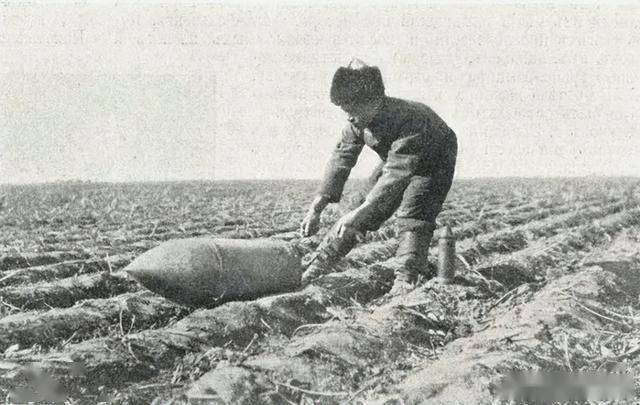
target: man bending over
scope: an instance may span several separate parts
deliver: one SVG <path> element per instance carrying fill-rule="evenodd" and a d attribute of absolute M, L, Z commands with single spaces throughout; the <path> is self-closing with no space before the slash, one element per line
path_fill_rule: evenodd
<path fill-rule="evenodd" d="M 328 203 L 339 202 L 346 181 L 365 144 L 380 156 L 382 163 L 371 177 L 375 183 L 360 206 L 339 219 L 318 249 L 313 260 L 302 276 L 302 283 L 307 284 L 314 279 L 332 271 L 332 267 L 357 244 L 357 234 L 376 230 L 395 213 L 399 244 L 396 254 L 399 264 L 390 294 L 401 294 L 411 289 L 420 271 L 426 267 L 428 248 L 436 226 L 436 220 L 452 183 L 457 155 L 457 136 L 430 107 L 421 103 L 387 96 L 379 69 L 355 59 L 346 67 L 340 67 L 334 75 L 330 93 L 331 102 L 341 108 L 348 116 L 348 121 L 328 163 L 321 185 L 301 225 L 302 236 L 309 236 L 318 232 L 321 213 Z"/>

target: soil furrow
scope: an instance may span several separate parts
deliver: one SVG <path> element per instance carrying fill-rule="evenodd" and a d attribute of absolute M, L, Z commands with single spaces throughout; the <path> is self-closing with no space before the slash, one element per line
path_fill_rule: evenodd
<path fill-rule="evenodd" d="M 23 286 L 12 286 L 0 288 L 0 297 L 3 305 L 25 310 L 68 307 L 83 299 L 98 298 L 104 298 L 141 289 L 135 282 L 112 276 L 108 273 L 99 273 L 97 274 L 81 275 L 77 277 L 71 277 L 56 281 L 39 283 Z"/>
<path fill-rule="evenodd" d="M 475 264 L 480 258 L 493 253 L 507 253 L 516 251 L 525 247 L 532 238 L 543 237 L 552 234 L 556 231 L 577 225 L 582 222 L 600 218 L 623 209 L 622 205 L 618 203 L 603 207 L 590 207 L 577 212 L 572 212 L 551 217 L 544 220 L 533 221 L 517 227 L 510 227 L 483 234 L 475 238 L 466 238 L 457 242 L 457 252 L 470 265 Z M 359 246 L 347 255 L 347 263 L 351 266 L 357 266 L 363 264 L 368 264 L 378 260 L 385 260 L 393 255 L 398 243 L 396 238 Z M 432 248 L 438 244 L 439 235 L 434 235 L 431 245 L 430 253 L 433 257 L 437 257 L 437 249 Z M 453 227 L 454 234 L 459 229 Z"/>
<path fill-rule="evenodd" d="M 574 212 L 558 215 L 547 219 L 530 222 L 523 225 L 498 231 L 481 236 L 473 240 L 462 240 L 457 247 L 461 255 L 469 265 L 473 265 L 482 257 L 492 253 L 507 253 L 522 249 L 532 240 L 538 237 L 549 236 L 567 228 L 580 225 L 586 221 L 591 221 L 619 212 L 624 209 L 623 204 L 616 203 L 603 207 L 593 207 Z"/>
<path fill-rule="evenodd" d="M 603 217 L 594 224 L 589 224 L 570 229 L 566 232 L 544 239 L 537 240 L 526 248 L 507 255 L 497 255 L 493 257 L 485 257 L 482 262 L 477 264 L 474 269 L 488 278 L 496 280 L 507 287 L 513 287 L 525 282 L 538 281 L 547 276 L 546 271 L 552 271 L 558 274 L 568 270 L 560 267 L 559 259 L 566 262 L 576 262 L 587 255 L 593 246 L 608 240 L 623 227 L 634 226 L 640 224 L 640 210 L 631 210 Z"/>
<path fill-rule="evenodd" d="M 107 272 L 120 270 L 130 263 L 133 257 L 133 254 L 119 254 L 121 255 L 110 256 L 103 259 L 75 260 L 47 265 L 24 268 L 6 271 L 0 278 L 0 287 L 6 286 L 56 280 L 82 274 L 101 272 Z"/>
<path fill-rule="evenodd" d="M 24 312 L 10 315 L 0 319 L 0 352 L 11 346 L 16 345 L 21 349 L 34 344 L 44 347 L 54 347 L 64 342 L 85 340 L 114 333 L 123 335 L 154 327 L 160 327 L 184 316 L 189 312 L 186 308 L 178 305 L 166 299 L 146 291 L 134 293 L 125 293 L 112 298 L 100 299 L 90 299 L 79 302 L 70 308 L 54 309 L 43 312 Z"/>
<path fill-rule="evenodd" d="M 591 267 L 556 280 L 537 292 L 525 284 L 519 293 L 530 298 L 520 300 L 522 304 L 508 308 L 481 330 L 448 345 L 436 361 L 427 362 L 412 372 L 392 390 L 392 394 L 370 393 L 380 401 L 370 403 L 387 404 L 405 403 L 410 404 L 427 402 L 433 404 L 464 403 L 466 398 L 474 398 L 475 403 L 494 403 L 503 377 L 512 370 L 578 370 L 581 364 L 593 370 L 602 365 L 601 361 L 589 367 L 586 348 L 591 347 L 596 339 L 600 339 L 600 329 L 605 328 L 613 333 L 629 331 L 625 326 L 594 314 L 617 310 L 619 306 L 634 302 L 640 291 L 636 283 L 629 283 L 625 273 L 614 274 L 597 267 Z M 566 291 L 571 291 L 575 299 Z M 594 308 L 590 313 L 586 308 Z"/>
<path fill-rule="evenodd" d="M 53 264 L 61 261 L 82 260 L 88 259 L 90 255 L 86 253 L 79 252 L 57 251 L 40 253 L 7 254 L 0 257 L 0 271 L 3 271 L 41 265 Z"/>

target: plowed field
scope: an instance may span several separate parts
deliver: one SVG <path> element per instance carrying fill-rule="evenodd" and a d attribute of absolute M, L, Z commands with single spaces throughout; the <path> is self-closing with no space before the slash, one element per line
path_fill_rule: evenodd
<path fill-rule="evenodd" d="M 46 402 L 85 404 L 208 404 L 227 403 L 308 404 L 369 403 L 490 404 L 496 397 L 501 380 L 509 370 L 562 370 L 571 373 L 590 370 L 631 374 L 637 384 L 640 356 L 640 179 L 588 178 L 536 180 L 525 179 L 457 181 L 437 222 L 451 226 L 457 239 L 457 276 L 454 284 L 444 285 L 426 275 L 407 296 L 389 297 L 394 268 L 393 254 L 397 245 L 393 218 L 361 243 L 330 273 L 301 290 L 244 302 L 229 302 L 212 309 L 185 308 L 159 296 L 116 274 L 136 256 L 166 240 L 198 236 L 297 239 L 297 229 L 317 184 L 304 181 L 200 182 L 117 184 L 77 183 L 0 187 L 0 395 L 7 403 Z M 312 246 L 357 199 L 359 182 L 349 182 L 343 201 L 325 210 L 321 232 L 308 240 Z M 436 270 L 438 233 L 430 248 L 431 274 Z"/>

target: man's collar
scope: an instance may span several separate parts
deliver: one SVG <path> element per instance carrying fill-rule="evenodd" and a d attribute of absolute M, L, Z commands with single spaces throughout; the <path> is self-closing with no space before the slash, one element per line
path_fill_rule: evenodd
<path fill-rule="evenodd" d="M 386 115 L 387 113 L 388 99 L 387 95 L 382 98 L 382 102 L 379 109 L 377 113 L 373 118 L 371 122 L 366 126 L 370 128 L 378 126 L 383 123 L 385 122 Z"/>

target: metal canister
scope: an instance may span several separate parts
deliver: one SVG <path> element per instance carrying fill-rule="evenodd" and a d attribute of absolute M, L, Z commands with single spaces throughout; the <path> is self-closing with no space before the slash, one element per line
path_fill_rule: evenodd
<path fill-rule="evenodd" d="M 453 282 L 455 274 L 455 238 L 451 230 L 450 226 L 446 226 L 444 234 L 439 238 L 438 271 L 438 281 L 447 284 Z"/>

